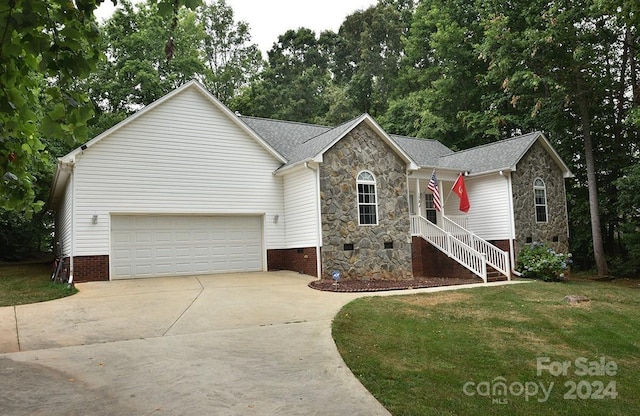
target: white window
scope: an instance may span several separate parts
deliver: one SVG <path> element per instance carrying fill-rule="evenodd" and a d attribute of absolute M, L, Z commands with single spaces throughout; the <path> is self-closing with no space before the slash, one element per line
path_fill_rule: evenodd
<path fill-rule="evenodd" d="M 547 223 L 548 214 L 547 203 L 546 190 L 546 186 L 544 182 L 541 178 L 536 178 L 534 181 L 534 202 L 535 208 L 536 222 L 543 223 Z"/>
<path fill-rule="evenodd" d="M 426 219 L 434 224 L 437 224 L 437 212 L 435 206 L 434 199 L 434 195 L 432 194 L 427 194 L 429 193 L 425 194 L 425 213 Z"/>
<path fill-rule="evenodd" d="M 363 171 L 358 174 L 357 179 L 358 202 L 359 220 L 359 225 L 377 225 L 377 198 L 376 181 L 374 176 L 371 172 Z"/>
<path fill-rule="evenodd" d="M 415 215 L 414 196 L 415 195 L 411 194 L 409 196 L 409 214 L 411 215 Z"/>

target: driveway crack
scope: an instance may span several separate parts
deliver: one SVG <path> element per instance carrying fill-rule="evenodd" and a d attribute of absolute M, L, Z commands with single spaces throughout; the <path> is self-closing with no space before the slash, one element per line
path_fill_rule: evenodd
<path fill-rule="evenodd" d="M 174 321 L 162 335 L 162 336 L 166 336 L 167 334 L 185 314 L 193 305 L 198 299 L 201 294 L 203 293 L 204 289 L 204 287 L 200 280 L 198 276 L 194 277 L 199 284 L 201 288 L 199 293 L 197 295 L 192 301 L 185 309 Z"/>
<path fill-rule="evenodd" d="M 20 339 L 19 332 L 18 323 L 17 312 L 17 308 L 14 304 L 13 308 L 14 310 L 14 318 L 16 334 L 16 339 L 17 343 L 18 351 L 21 351 Z"/>

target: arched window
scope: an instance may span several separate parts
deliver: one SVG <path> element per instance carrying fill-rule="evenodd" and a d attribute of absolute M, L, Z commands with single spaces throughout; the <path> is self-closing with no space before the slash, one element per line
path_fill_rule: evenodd
<path fill-rule="evenodd" d="M 358 202 L 359 220 L 359 225 L 377 225 L 377 201 L 376 180 L 373 174 L 367 171 L 363 171 L 358 174 L 357 179 Z"/>
<path fill-rule="evenodd" d="M 546 223 L 548 215 L 547 203 L 546 190 L 546 186 L 544 182 L 541 178 L 536 178 L 534 181 L 534 200 L 535 208 L 536 222 L 542 223 Z"/>

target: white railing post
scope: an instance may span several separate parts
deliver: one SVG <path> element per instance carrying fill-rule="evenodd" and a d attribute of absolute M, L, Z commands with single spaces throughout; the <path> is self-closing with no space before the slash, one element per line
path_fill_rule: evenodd
<path fill-rule="evenodd" d="M 482 264 L 481 266 L 482 274 L 481 278 L 483 279 L 484 283 L 486 283 L 488 282 L 487 273 L 487 257 L 485 253 L 482 253 Z"/>

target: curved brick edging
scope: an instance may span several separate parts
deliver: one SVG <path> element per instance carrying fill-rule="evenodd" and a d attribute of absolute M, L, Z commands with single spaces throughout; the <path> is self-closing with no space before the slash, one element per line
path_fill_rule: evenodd
<path fill-rule="evenodd" d="M 308 286 L 313 289 L 323 291 L 341 293 L 351 293 L 368 292 L 389 291 L 406 290 L 426 288 L 482 283 L 481 279 L 435 278 L 429 279 L 393 280 L 363 281 L 364 280 L 350 280 L 341 282 L 336 286 L 332 280 L 323 279 L 310 282 Z"/>

